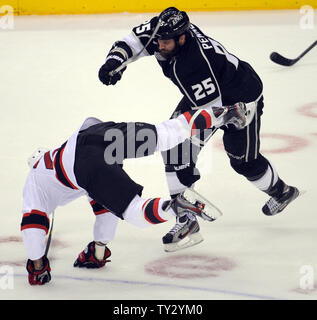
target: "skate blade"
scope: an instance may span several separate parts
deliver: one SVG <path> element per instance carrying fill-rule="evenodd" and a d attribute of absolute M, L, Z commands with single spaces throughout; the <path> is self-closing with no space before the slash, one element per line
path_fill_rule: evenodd
<path fill-rule="evenodd" d="M 199 232 L 197 232 L 195 233 L 190 235 L 184 239 L 176 243 L 165 244 L 164 247 L 164 251 L 167 252 L 173 252 L 181 250 L 187 248 L 191 247 L 200 243 L 204 240 L 202 236 Z"/>
<path fill-rule="evenodd" d="M 219 208 L 218 208 L 208 200 L 205 198 L 200 194 L 191 188 L 187 188 L 189 189 L 186 189 L 183 195 L 186 200 L 190 202 L 193 206 L 197 207 L 197 203 L 198 205 L 204 208 L 199 212 L 198 211 L 196 215 L 205 220 L 209 221 L 213 221 L 223 215 Z"/>

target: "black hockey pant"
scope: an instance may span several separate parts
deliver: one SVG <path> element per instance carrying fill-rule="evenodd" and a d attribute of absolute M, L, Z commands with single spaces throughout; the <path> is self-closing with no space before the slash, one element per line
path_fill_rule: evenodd
<path fill-rule="evenodd" d="M 222 127 L 223 133 L 223 142 L 225 150 L 230 160 L 231 167 L 238 173 L 242 175 L 251 181 L 256 180 L 264 174 L 268 167 L 268 160 L 259 152 L 260 146 L 260 134 L 261 118 L 263 106 L 263 97 L 258 101 L 256 113 L 253 120 L 248 126 L 241 130 L 238 130 L 232 125 Z M 198 155 L 203 146 L 198 146 L 187 140 L 185 142 L 168 151 L 162 153 L 166 173 L 170 173 L 175 172 L 179 181 L 184 185 L 188 187 L 200 179 L 200 175 L 196 166 Z M 171 118 L 172 118 L 190 109 L 187 101 L 184 97 L 178 105 Z M 201 141 L 209 138 L 213 131 L 206 130 L 198 137 Z M 171 190 L 170 191 L 172 196 L 175 196 Z"/>
<path fill-rule="evenodd" d="M 154 153 L 156 148 L 156 129 L 154 125 L 143 123 L 124 123 L 104 122 L 90 127 L 80 132 L 77 138 L 76 152 L 74 170 L 77 182 L 81 187 L 87 191 L 88 195 L 101 205 L 122 219 L 122 214 L 136 195 L 141 195 L 143 187 L 132 180 L 123 168 L 122 161 L 128 158 L 134 158 L 146 156 Z M 153 143 L 147 144 L 148 148 L 138 155 L 139 150 L 144 144 L 144 140 L 137 139 L 139 130 L 149 129 L 154 135 Z M 106 140 L 107 135 L 113 140 Z"/>

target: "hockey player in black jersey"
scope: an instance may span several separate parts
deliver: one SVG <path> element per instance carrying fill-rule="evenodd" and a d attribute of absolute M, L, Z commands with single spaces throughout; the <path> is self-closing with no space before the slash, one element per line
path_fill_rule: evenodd
<path fill-rule="evenodd" d="M 231 166 L 238 174 L 242 175 L 262 191 L 268 194 L 270 198 L 262 208 L 263 214 L 271 216 L 280 212 L 293 200 L 299 195 L 298 189 L 288 185 L 280 178 L 272 163 L 260 153 L 260 135 L 261 117 L 263 108 L 262 81 L 250 65 L 228 52 L 219 42 L 204 34 L 197 26 L 190 22 L 187 13 L 171 7 L 164 10 L 161 14 L 142 24 L 133 28 L 132 33 L 121 40 L 115 42 L 107 56 L 105 64 L 100 67 L 99 74 L 100 81 L 106 85 L 115 85 L 121 78 L 128 63 L 144 56 L 154 55 L 165 76 L 175 84 L 184 96 L 172 114 L 172 118 L 190 109 L 196 109 L 209 105 L 215 106 L 232 105 L 238 102 L 248 103 L 256 105 L 253 120 L 248 126 L 240 130 L 231 125 L 222 127 L 224 148 L 229 158 Z M 175 197 L 186 188 L 192 186 L 200 177 L 196 164 L 198 153 L 213 133 L 213 130 L 207 130 L 194 141 L 187 141 L 171 150 L 162 153 L 164 159 L 168 186 L 171 196 Z M 168 246 L 178 242 L 186 229 L 189 236 L 199 231 L 199 226 L 195 218 L 189 215 L 185 221 L 177 221 L 175 226 L 163 239 L 167 251 L 178 250 L 176 246 Z M 182 150 L 189 150 L 187 158 L 183 155 Z"/>

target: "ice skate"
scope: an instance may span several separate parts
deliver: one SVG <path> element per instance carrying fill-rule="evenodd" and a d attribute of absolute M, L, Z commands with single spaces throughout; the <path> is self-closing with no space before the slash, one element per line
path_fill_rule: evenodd
<path fill-rule="evenodd" d="M 176 214 L 176 224 L 162 239 L 164 246 L 164 250 L 168 252 L 176 251 L 181 249 L 190 247 L 203 241 L 203 238 L 199 232 L 200 228 L 196 216 L 208 221 L 213 221 L 223 214 L 219 210 L 206 199 L 191 188 L 188 188 L 185 192 L 180 194 L 170 202 L 166 210 L 171 207 Z"/>
<path fill-rule="evenodd" d="M 199 232 L 200 228 L 196 218 L 190 213 L 184 214 L 176 218 L 176 224 L 162 239 L 164 246 L 164 250 L 167 252 L 171 252 L 190 247 L 199 243 L 203 241 L 203 238 Z"/>
<path fill-rule="evenodd" d="M 275 215 L 279 213 L 286 208 L 286 206 L 294 200 L 300 195 L 303 194 L 295 187 L 285 185 L 284 190 L 281 196 L 279 197 L 271 197 L 266 203 L 263 207 L 262 210 L 264 214 L 270 216 Z"/>

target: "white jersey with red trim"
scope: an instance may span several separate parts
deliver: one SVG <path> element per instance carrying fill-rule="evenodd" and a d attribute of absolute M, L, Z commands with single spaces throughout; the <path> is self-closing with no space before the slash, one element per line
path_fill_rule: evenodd
<path fill-rule="evenodd" d="M 101 122 L 98 118 L 87 118 L 77 131 L 73 134 L 63 146 L 46 152 L 30 170 L 23 191 L 22 218 L 21 229 L 28 257 L 32 260 L 42 257 L 44 253 L 45 236 L 48 232 L 49 226 L 49 215 L 59 206 L 63 206 L 81 196 L 85 195 L 86 191 L 80 187 L 77 183 L 74 172 L 74 166 L 77 136 L 79 131 Z M 65 185 L 58 175 L 57 168 L 63 173 L 63 177 L 69 185 Z"/>
<path fill-rule="evenodd" d="M 90 126 L 103 122 L 95 118 L 87 118 L 78 130 L 59 148 L 47 151 L 31 169 L 26 181 L 23 192 L 23 202 L 22 211 L 23 215 L 21 226 L 24 242 L 29 259 L 34 260 L 41 258 L 44 254 L 45 238 L 49 228 L 49 215 L 59 206 L 65 205 L 70 202 L 83 195 L 88 195 L 86 191 L 78 185 L 75 177 L 74 168 L 77 138 L 79 131 L 89 128 Z M 195 134 L 195 130 L 204 129 L 208 128 L 213 125 L 218 126 L 223 125 L 221 117 L 216 118 L 210 107 L 205 109 L 201 109 L 197 111 L 189 111 L 175 119 L 167 120 L 155 126 L 157 134 L 157 143 L 156 150 L 159 151 L 167 150 L 174 147 L 186 139 Z M 95 241 L 107 241 L 113 238 L 115 227 L 119 219 L 113 215 L 107 215 L 108 210 L 105 209 L 99 204 L 90 199 L 91 205 L 96 216 L 95 235 Z M 158 223 L 164 221 L 159 219 L 158 202 L 150 202 L 152 209 L 145 210 L 146 217 L 145 221 L 152 223 Z M 125 215 L 129 221 L 134 221 L 135 217 L 139 220 L 137 211 L 133 210 Z M 103 227 L 108 223 L 107 230 Z M 161 211 L 161 215 L 165 214 Z"/>

